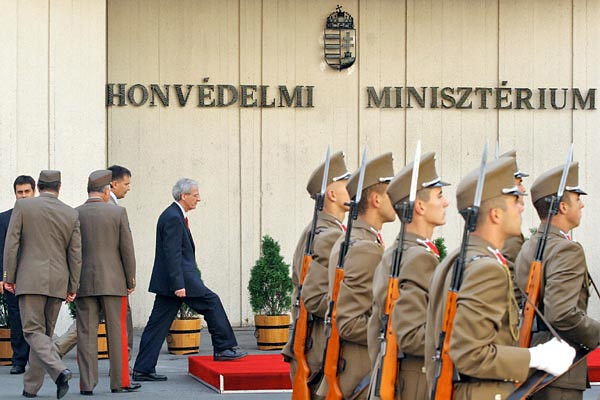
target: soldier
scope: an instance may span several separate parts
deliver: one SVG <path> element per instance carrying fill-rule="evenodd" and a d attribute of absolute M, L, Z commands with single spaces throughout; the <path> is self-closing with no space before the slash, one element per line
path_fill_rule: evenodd
<path fill-rule="evenodd" d="M 521 292 L 516 285 L 515 270 L 515 260 L 525 240 L 523 234 L 519 232 L 519 235 L 512 236 L 506 239 L 503 247 L 501 251 L 502 254 L 506 260 L 513 279 L 513 283 L 515 284 L 515 297 L 520 308 L 522 308 L 523 297 Z M 523 178 L 530 176 L 519 169 L 517 171 L 513 173 L 515 180 L 515 185 L 519 188 L 519 192 L 526 193 L 526 190 L 523 184 Z M 512 150 L 500 155 L 499 158 L 506 157 L 511 157 L 516 160 L 516 150 Z M 519 200 L 524 204 L 523 197 L 522 195 Z"/>
<path fill-rule="evenodd" d="M 367 324 L 372 311 L 373 295 L 372 285 L 374 272 L 382 257 L 385 248 L 380 231 L 384 223 L 393 222 L 396 216 L 390 199 L 386 191 L 394 175 L 392 153 L 385 153 L 366 164 L 362 194 L 358 207 L 358 217 L 352 228 L 350 245 L 345 259 L 343 280 L 340 287 L 337 302 L 337 321 L 341 343 L 341 355 L 338 373 L 339 385 L 345 398 L 366 398 L 371 370 L 368 360 L 369 354 L 367 346 Z M 359 169 L 350 178 L 347 187 L 351 199 L 356 196 L 359 177 Z M 329 259 L 337 261 L 339 257 L 340 246 L 345 237 L 340 237 L 333 246 Z M 329 263 L 329 298 L 331 296 L 337 262 Z"/>
<path fill-rule="evenodd" d="M 103 310 L 106 320 L 110 366 L 110 384 L 112 393 L 134 391 L 142 386 L 138 383 L 131 383 L 127 366 L 128 357 L 126 320 L 127 296 L 135 289 L 135 275 L 136 269 L 133 245 L 126 209 L 108 203 L 110 195 L 110 182 L 113 173 L 109 170 L 98 170 L 90 174 L 87 187 L 88 199 L 85 203 L 77 208 L 81 225 L 82 255 L 81 285 L 75 302 L 77 311 L 77 356 L 80 372 L 80 394 L 91 395 L 98 382 L 97 333 L 100 311 Z"/>
<path fill-rule="evenodd" d="M 7 232 L 4 251 L 4 276 L 5 288 L 18 296 L 22 324 L 25 338 L 30 345 L 29 368 L 24 375 L 24 385 L 23 396 L 28 397 L 35 397 L 43 384 L 44 370 L 49 374 L 57 386 L 57 398 L 61 398 L 67 393 L 72 373 L 61 360 L 52 342 L 52 336 L 62 301 L 70 302 L 75 299 L 81 271 L 81 242 L 78 213 L 58 199 L 61 183 L 61 171 L 45 170 L 40 173 L 38 181 L 39 197 L 26 199 L 16 202 Z"/>
<path fill-rule="evenodd" d="M 560 342 L 555 339 L 543 345 L 528 349 L 518 347 L 518 312 L 510 275 L 506 262 L 498 249 L 503 247 L 506 238 L 519 234 L 523 207 L 518 198 L 522 194 L 515 185 L 513 173 L 518 169 L 513 158 L 500 158 L 487 165 L 476 229 L 468 238 L 462 284 L 458 293 L 456 313 L 453 322 L 449 353 L 460 378 L 454 385 L 454 396 L 455 400 L 468 399 L 505 399 L 515 388 L 514 384 L 527 378 L 530 368 L 537 368 L 554 374 L 564 372 L 571 363 L 575 351 L 564 342 Z M 430 298 L 426 328 L 426 340 L 425 357 L 428 384 L 431 389 L 434 377 L 433 357 L 445 311 L 445 301 L 450 284 L 451 270 L 458 252 L 454 252 L 435 270 L 430 286 Z M 473 206 L 473 200 L 480 170 L 475 170 L 463 179 L 457 189 L 457 206 L 461 211 Z"/>
<path fill-rule="evenodd" d="M 399 349 L 406 357 L 401 361 L 397 389 L 399 398 L 417 400 L 428 398 L 424 369 L 424 343 L 429 283 L 434 270 L 439 262 L 439 252 L 431 240 L 434 228 L 445 224 L 445 212 L 448 202 L 442 191 L 442 187 L 449 185 L 441 180 L 435 169 L 435 154 L 431 152 L 421 157 L 412 221 L 406 227 L 402 258 L 400 266 L 399 285 L 400 296 L 395 303 L 391 317 Z M 368 334 L 368 345 L 372 369 L 375 370 L 380 347 L 379 337 L 382 326 L 382 319 L 385 306 L 392 261 L 397 242 L 385 251 L 385 253 L 375 272 L 373 283 L 373 313 L 369 319 Z M 387 191 L 393 205 L 408 201 L 409 192 L 414 164 L 410 163 L 391 182 Z"/>
<path fill-rule="evenodd" d="M 310 328 L 311 332 L 309 340 L 312 346 L 307 352 L 306 356 L 311 372 L 311 379 L 319 369 L 322 361 L 325 337 L 324 333 L 323 320 L 328 304 L 326 297 L 328 281 L 327 274 L 328 257 L 334 242 L 343 232 L 343 221 L 349 199 L 346 188 L 346 184 L 350 174 L 345 165 L 343 152 L 338 152 L 331 157 L 324 201 L 323 210 L 319 215 L 313 245 L 313 260 L 310 265 L 302 290 L 303 298 L 307 311 L 313 314 L 313 321 Z M 311 227 L 310 223 L 303 231 L 293 256 L 293 263 L 292 276 L 295 289 L 292 299 L 296 300 L 307 236 Z M 323 162 L 311 175 L 307 185 L 307 191 L 312 198 L 320 192 L 325 167 Z M 293 383 L 297 365 L 293 352 L 292 337 L 282 351 L 285 361 L 290 363 L 290 375 Z M 325 293 L 325 299 L 321 298 Z"/>
<path fill-rule="evenodd" d="M 542 261 L 543 275 L 541 282 L 539 307 L 549 322 L 566 341 L 577 348 L 590 349 L 599 346 L 600 330 L 600 323 L 587 314 L 590 280 L 583 247 L 578 242 L 572 241 L 569 232 L 580 224 L 583 205 L 580 196 L 586 194 L 578 185 L 578 162 L 573 162 L 569 167 L 564 194 L 560 200 L 557 214 L 552 217 Z M 564 166 L 559 166 L 546 172 L 536 179 L 531 188 L 532 201 L 541 222 L 536 233 L 524 245 L 516 260 L 516 272 L 517 284 L 524 290 L 528 280 L 529 270 L 538 243 L 544 230 L 549 210 L 549 198 L 556 195 Z M 550 386 L 534 395 L 533 399 L 581 399 L 587 383 L 587 366 L 583 361 Z M 543 322 L 537 320 L 538 331 L 533 333 L 532 344 L 547 342 L 552 336 Z"/>

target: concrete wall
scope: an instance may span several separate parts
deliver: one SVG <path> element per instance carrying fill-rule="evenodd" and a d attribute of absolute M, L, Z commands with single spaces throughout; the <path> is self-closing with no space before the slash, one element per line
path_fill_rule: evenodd
<path fill-rule="evenodd" d="M 91 170 L 106 167 L 106 120 L 104 104 L 104 83 L 106 79 L 106 5 L 104 0 L 1 0 L 0 7 L 3 22 L 0 26 L 0 81 L 3 89 L 0 98 L 0 160 L 2 167 L 0 178 L 0 210 L 11 208 L 14 203 L 12 184 L 17 175 L 28 174 L 37 179 L 41 169 L 61 169 L 63 182 L 60 199 L 75 207 L 86 199 L 87 176 Z M 61 332 L 71 321 L 63 312 L 56 331 Z"/>
<path fill-rule="evenodd" d="M 190 105 L 112 107 L 108 109 L 109 162 L 126 164 L 134 173 L 132 191 L 123 204 L 128 207 L 136 242 L 140 288 L 133 298 L 136 326 L 144 323 L 151 307 L 151 296 L 144 292 L 151 271 L 156 218 L 170 202 L 170 187 L 180 176 L 198 178 L 203 202 L 190 216 L 200 268 L 207 284 L 220 294 L 234 324 L 247 324 L 251 317 L 246 288 L 250 268 L 258 256 L 261 235 L 270 234 L 280 241 L 285 257 L 289 261 L 300 232 L 311 217 L 312 205 L 304 189 L 307 177 L 324 156 L 326 145 L 346 151 L 349 168 L 356 169 L 360 150 L 368 144 L 370 156 L 393 150 L 397 170 L 411 159 L 416 140 L 422 139 L 424 151 L 437 151 L 440 170 L 445 179 L 456 184 L 465 173 L 476 167 L 485 140 L 493 146 L 498 139 L 501 151 L 518 147 L 520 167 L 533 175 L 525 183 L 530 185 L 537 174 L 563 162 L 569 142 L 575 141 L 575 158 L 582 162 L 581 184 L 590 191 L 583 223 L 574 236 L 585 245 L 591 266 L 600 252 L 592 233 L 600 218 L 591 212 L 598 204 L 598 187 L 591 174 L 597 166 L 598 139 L 594 129 L 600 121 L 598 110 L 529 110 L 387 109 L 367 108 L 366 86 L 472 86 L 495 87 L 508 80 L 508 87 L 580 87 L 584 89 L 600 86 L 600 47 L 598 43 L 600 4 L 596 1 L 495 1 L 379 0 L 347 1 L 342 5 L 354 18 L 358 33 L 359 58 L 353 67 L 337 73 L 323 62 L 322 38 L 326 16 L 335 9 L 336 1 L 294 0 L 266 1 L 240 0 L 212 1 L 108 0 L 108 83 L 200 84 L 206 76 L 210 83 L 269 85 L 314 85 L 314 108 L 242 108 L 238 104 L 223 108 L 201 108 Z M 435 233 L 446 237 L 450 247 L 458 245 L 462 224 L 455 212 L 454 185 L 446 191 L 452 201 L 447 226 Z M 522 230 L 538 225 L 531 206 L 527 207 Z M 383 230 L 389 244 L 398 230 L 397 222 Z"/>

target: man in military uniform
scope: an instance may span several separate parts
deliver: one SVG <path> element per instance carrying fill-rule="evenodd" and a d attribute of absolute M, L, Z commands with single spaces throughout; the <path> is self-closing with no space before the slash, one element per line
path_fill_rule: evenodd
<path fill-rule="evenodd" d="M 476 228 L 468 239 L 462 283 L 458 293 L 456 311 L 450 343 L 449 353 L 461 380 L 453 385 L 455 400 L 505 399 L 515 388 L 515 383 L 526 379 L 531 367 L 554 373 L 564 372 L 571 363 L 574 356 L 574 350 L 564 342 L 554 339 L 546 344 L 529 349 L 518 347 L 518 309 L 507 264 L 499 250 L 508 237 L 520 234 L 523 207 L 518 198 L 522 194 L 515 185 L 513 173 L 517 170 L 514 158 L 500 158 L 488 164 L 485 173 L 485 178 Z M 435 270 L 430 287 L 430 298 L 426 330 L 426 343 L 425 356 L 428 384 L 431 389 L 434 377 L 433 355 L 439 336 L 446 306 L 445 302 L 452 275 L 451 271 L 458 252 L 454 252 Z M 457 189 L 457 207 L 462 211 L 474 206 L 474 196 L 480 170 L 476 169 L 463 179 Z"/>
<path fill-rule="evenodd" d="M 333 244 L 342 233 L 343 221 L 349 199 L 346 188 L 346 184 L 350 174 L 346 168 L 343 152 L 338 152 L 331 157 L 330 162 L 323 208 L 318 217 L 315 235 L 313 242 L 313 258 L 303 285 L 302 296 L 307 311 L 314 315 L 310 327 L 310 337 L 306 339 L 313 345 L 305 352 L 311 372 L 310 380 L 317 373 L 321 364 L 325 339 L 324 335 L 323 318 L 327 310 L 328 302 L 326 298 L 328 283 L 327 272 L 328 258 Z M 302 233 L 295 250 L 293 257 L 292 277 L 294 285 L 293 302 L 297 298 L 304 253 L 306 249 L 306 241 L 313 223 L 309 223 Z M 311 175 L 306 188 L 309 194 L 313 198 L 320 193 L 325 166 L 323 162 Z M 293 350 L 293 338 L 291 337 L 282 351 L 285 361 L 290 363 L 290 375 L 293 383 L 297 365 Z"/>
<path fill-rule="evenodd" d="M 398 279 L 400 296 L 394 304 L 392 319 L 399 350 L 406 356 L 401 362 L 400 372 L 398 376 L 397 394 L 401 399 L 424 400 L 428 398 L 424 369 L 424 343 L 429 284 L 432 274 L 439 262 L 439 252 L 431 240 L 434 228 L 445 224 L 445 212 L 448 202 L 442 191 L 442 187 L 449 184 L 442 181 L 435 169 L 435 154 L 431 152 L 422 156 L 419 166 L 416 197 L 411 221 L 406 227 L 400 271 Z M 385 309 L 388 285 L 392 262 L 398 241 L 387 249 L 375 272 L 373 283 L 373 313 L 369 319 L 368 332 L 368 340 L 369 354 L 373 371 L 378 367 L 377 363 L 380 350 L 380 337 L 383 313 Z M 408 201 L 414 163 L 409 163 L 390 183 L 387 192 L 394 207 Z M 370 398 L 376 398 L 372 385 Z"/>
<path fill-rule="evenodd" d="M 25 368 L 29 357 L 29 346 L 24 338 L 23 333 L 17 296 L 7 290 L 4 294 L 8 308 L 8 314 L 10 329 L 10 339 L 13 352 L 10 374 L 21 374 L 25 372 Z M 14 193 L 17 200 L 34 197 L 35 193 L 35 181 L 31 176 L 21 175 L 16 178 L 13 184 Z M 8 226 L 13 210 L 10 209 L 0 214 L 0 277 L 3 275 L 3 249 Z M 0 278 L 0 296 L 2 295 L 4 285 Z"/>
<path fill-rule="evenodd" d="M 341 344 L 340 367 L 338 371 L 339 384 L 345 399 L 353 397 L 366 399 L 371 368 L 368 361 L 367 332 L 368 320 L 372 313 L 373 293 L 372 285 L 374 272 L 382 257 L 385 248 L 380 231 L 384 223 L 393 222 L 396 216 L 390 199 L 386 192 L 388 186 L 394 175 L 392 153 L 385 153 L 367 163 L 364 174 L 364 181 L 361 198 L 358 207 L 358 217 L 352 228 L 350 244 L 344 263 L 344 277 L 340 287 L 337 302 L 337 322 Z M 346 237 L 342 235 L 334 245 L 329 259 L 336 261 L 329 263 L 329 296 L 331 299 L 336 267 L 341 245 Z M 357 194 L 360 168 L 350 178 L 347 187 L 350 197 L 354 198 Z"/>
<path fill-rule="evenodd" d="M 71 372 L 61 360 L 54 347 L 51 339 L 62 301 L 70 302 L 74 300 L 78 289 L 81 269 L 81 240 L 78 213 L 58 199 L 61 183 L 61 171 L 45 170 L 40 173 L 38 181 L 39 197 L 26 199 L 16 202 L 7 232 L 4 250 L 4 276 L 5 288 L 18 296 L 22 324 L 25 338 L 30 345 L 29 368 L 24 375 L 24 397 L 35 397 L 43 383 L 44 369 L 57 385 L 57 398 L 62 398 L 68 391 L 68 381 L 71 377 Z"/>
<path fill-rule="evenodd" d="M 564 194 L 560 200 L 557 214 L 552 217 L 542 261 L 543 268 L 539 307 L 549 322 L 562 338 L 577 348 L 595 348 L 599 345 L 600 331 L 600 322 L 591 318 L 587 313 L 590 281 L 583 247 L 578 242 L 572 241 L 569 232 L 580 224 L 583 205 L 580 196 L 586 194 L 578 185 L 578 162 L 573 162 L 569 167 Z M 516 270 L 517 284 L 524 289 L 528 280 L 530 266 L 535 254 L 535 250 L 544 230 L 549 210 L 549 198 L 556 195 L 564 166 L 559 166 L 544 173 L 535 181 L 531 188 L 532 201 L 541 221 L 536 234 L 524 244 L 516 262 Z M 535 395 L 533 399 L 581 399 L 587 383 L 587 364 L 582 362 L 550 386 Z M 545 325 L 538 320 L 537 324 L 539 331 L 533 333 L 532 344 L 543 343 L 549 340 L 552 336 Z"/>
<path fill-rule="evenodd" d="M 82 395 L 91 395 L 98 382 L 97 332 L 101 309 L 103 310 L 106 320 L 110 366 L 110 383 L 112 392 L 127 392 L 137 390 L 141 385 L 137 383 L 131 383 L 127 366 L 128 357 L 126 320 L 127 296 L 135 289 L 135 275 L 136 269 L 133 243 L 126 210 L 122 207 L 106 204 L 110 196 L 110 182 L 113 173 L 109 170 L 98 170 L 90 174 L 87 187 L 88 199 L 85 203 L 77 208 L 79 215 L 82 244 L 82 262 L 81 283 L 75 303 L 77 310 L 77 356 L 80 372 L 80 391 Z"/>

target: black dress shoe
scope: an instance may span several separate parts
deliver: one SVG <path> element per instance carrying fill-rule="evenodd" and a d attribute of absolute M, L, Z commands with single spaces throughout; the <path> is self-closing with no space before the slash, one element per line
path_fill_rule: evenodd
<path fill-rule="evenodd" d="M 214 361 L 228 361 L 237 360 L 247 356 L 247 352 L 242 351 L 231 348 L 232 349 L 227 349 L 223 351 L 214 353 Z"/>
<path fill-rule="evenodd" d="M 167 376 L 154 373 L 147 373 L 139 372 L 134 370 L 133 372 L 132 379 L 135 381 L 165 381 L 167 380 Z"/>
<path fill-rule="evenodd" d="M 72 375 L 71 371 L 68 369 L 64 369 L 61 373 L 56 380 L 57 390 L 57 399 L 60 399 L 65 396 L 69 389 L 68 381 L 71 379 Z"/>
<path fill-rule="evenodd" d="M 23 374 L 25 371 L 25 366 L 19 365 L 13 365 L 10 371 L 10 374 L 16 375 L 17 374 Z"/>
<path fill-rule="evenodd" d="M 81 389 L 80 394 L 85 396 L 89 396 L 93 395 L 93 391 L 89 390 L 91 391 L 82 390 Z"/>
<path fill-rule="evenodd" d="M 33 398 L 37 397 L 37 395 L 32 393 L 27 392 L 24 390 L 23 389 L 22 395 L 27 398 Z"/>
<path fill-rule="evenodd" d="M 126 387 L 122 387 L 118 389 L 111 389 L 111 392 L 114 393 L 119 393 L 132 392 L 138 390 L 141 386 L 141 384 L 137 383 L 131 383 L 130 386 Z"/>

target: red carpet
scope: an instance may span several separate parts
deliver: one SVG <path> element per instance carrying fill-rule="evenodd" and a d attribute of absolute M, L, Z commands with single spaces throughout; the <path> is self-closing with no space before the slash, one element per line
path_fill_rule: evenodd
<path fill-rule="evenodd" d="M 221 393 L 225 393 L 233 391 L 257 391 L 262 392 L 291 390 L 290 372 L 288 363 L 284 363 L 280 354 L 271 354 L 267 355 L 250 355 L 238 361 L 215 362 L 212 356 L 188 356 L 188 369 L 190 374 Z"/>
<path fill-rule="evenodd" d="M 600 382 L 600 349 L 596 349 L 588 354 L 587 358 L 588 366 L 588 374 L 590 382 Z"/>

